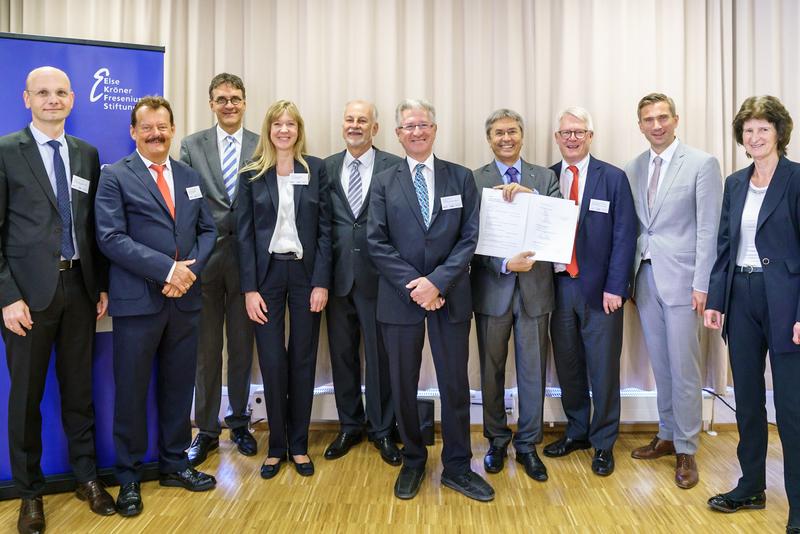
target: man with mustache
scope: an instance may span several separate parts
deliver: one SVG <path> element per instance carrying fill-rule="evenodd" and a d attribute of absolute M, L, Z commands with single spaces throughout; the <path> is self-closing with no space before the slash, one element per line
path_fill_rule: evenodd
<path fill-rule="evenodd" d="M 94 238 L 93 205 L 100 172 L 97 148 L 64 132 L 65 122 L 73 107 L 74 96 L 68 75 L 54 67 L 40 67 L 29 72 L 22 96 L 26 107 L 31 110 L 32 122 L 22 130 L 0 138 L 0 302 L 3 314 L 3 333 L 10 379 L 8 406 L 8 432 L 11 475 L 22 499 L 17 528 L 22 533 L 45 531 L 43 502 L 44 478 L 40 465 L 42 450 L 40 409 L 51 353 L 55 343 L 56 370 L 61 398 L 62 420 L 69 447 L 69 461 L 77 481 L 76 496 L 89 502 L 93 512 L 103 515 L 114 514 L 114 501 L 97 479 L 94 442 L 94 411 L 92 399 L 92 360 L 95 322 L 105 315 L 107 304 L 107 261 L 100 255 Z"/>
<path fill-rule="evenodd" d="M 147 449 L 147 393 L 155 359 L 158 418 L 160 485 L 203 491 L 215 488 L 215 478 L 191 468 L 186 452 L 191 440 L 191 410 L 198 340 L 197 328 L 202 302 L 200 284 L 195 283 L 211 255 L 216 239 L 215 224 L 200 189 L 201 177 L 190 167 L 169 157 L 169 149 L 175 129 L 171 105 L 159 95 L 140 98 L 132 111 L 130 133 L 137 145 L 134 153 L 103 169 L 96 199 L 97 240 L 101 250 L 111 262 L 109 280 L 109 314 L 115 318 L 113 334 L 115 393 L 114 438 L 117 461 L 116 473 L 120 486 L 116 510 L 123 516 L 138 515 L 143 509 L 139 484 L 142 459 Z"/>
<path fill-rule="evenodd" d="M 379 131 L 377 111 L 373 103 L 354 99 L 346 104 L 342 127 L 342 135 L 347 147 L 345 151 L 332 155 L 325 160 L 327 173 L 333 183 L 331 192 L 334 267 L 333 286 L 326 311 L 334 388 L 341 430 L 325 452 L 325 459 L 334 459 L 345 455 L 351 447 L 362 440 L 365 426 L 370 440 L 380 452 L 382 459 L 391 465 L 400 465 L 402 457 L 391 436 L 396 425 L 389 381 L 388 362 L 382 338 L 376 324 L 377 296 L 377 272 L 368 254 L 366 236 L 367 217 L 373 176 L 401 162 L 400 158 L 372 147 L 373 136 Z M 366 411 L 362 402 L 359 340 L 363 340 L 365 359 L 365 383 Z"/>

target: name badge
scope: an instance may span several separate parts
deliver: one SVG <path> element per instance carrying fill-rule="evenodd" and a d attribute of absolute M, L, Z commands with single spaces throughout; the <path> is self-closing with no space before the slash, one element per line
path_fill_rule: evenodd
<path fill-rule="evenodd" d="M 442 210 L 447 210 L 459 208 L 463 207 L 461 195 L 451 195 L 453 196 L 441 197 Z"/>
<path fill-rule="evenodd" d="M 89 190 L 90 184 L 89 180 L 87 180 L 77 175 L 73 175 L 72 178 L 72 186 L 71 184 L 72 189 L 88 194 Z"/>
<path fill-rule="evenodd" d="M 595 199 L 590 200 L 589 210 L 601 213 L 609 213 L 610 201 Z"/>
<path fill-rule="evenodd" d="M 199 199 L 197 198 L 202 198 L 202 194 L 201 190 L 199 186 L 192 186 L 186 188 L 186 192 L 190 200 Z"/>
<path fill-rule="evenodd" d="M 309 177 L 308 173 L 291 173 L 289 176 L 289 183 L 292 185 L 300 185 L 307 186 L 309 183 Z"/>

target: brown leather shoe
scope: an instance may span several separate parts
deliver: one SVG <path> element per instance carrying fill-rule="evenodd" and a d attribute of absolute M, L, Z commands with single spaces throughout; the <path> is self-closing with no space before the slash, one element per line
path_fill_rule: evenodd
<path fill-rule="evenodd" d="M 96 514 L 105 516 L 112 515 L 116 512 L 115 501 L 105 489 L 102 483 L 98 480 L 94 480 L 87 482 L 78 484 L 75 491 L 76 496 L 81 500 L 88 501 L 91 509 Z"/>
<path fill-rule="evenodd" d="M 635 449 L 631 452 L 631 456 L 636 459 L 645 459 L 647 460 L 659 458 L 663 456 L 675 454 L 675 449 L 672 441 L 663 440 L 655 436 L 649 444 Z"/>
<path fill-rule="evenodd" d="M 696 464 L 694 455 L 686 454 L 680 453 L 682 454 L 677 454 L 677 458 L 675 476 L 675 482 L 678 487 L 684 489 L 689 489 L 693 487 L 698 483 L 699 479 L 698 469 Z"/>
<path fill-rule="evenodd" d="M 28 534 L 43 533 L 45 530 L 45 520 L 43 508 L 43 500 L 41 496 L 28 499 L 24 498 L 21 501 L 18 522 L 18 532 L 21 534 Z"/>

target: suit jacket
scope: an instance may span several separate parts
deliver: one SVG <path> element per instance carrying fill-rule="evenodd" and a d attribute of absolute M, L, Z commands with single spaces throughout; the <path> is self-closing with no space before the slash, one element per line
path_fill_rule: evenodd
<path fill-rule="evenodd" d="M 37 144 L 28 127 L 0 138 L 0 306 L 5 306 L 22 298 L 32 311 L 41 311 L 49 306 L 54 296 L 59 279 L 58 263 L 60 259 L 62 224 L 55 194 L 48 178 Z M 80 257 L 80 266 L 89 299 L 96 303 L 99 299 L 99 292 L 108 290 L 108 263 L 99 252 L 94 237 L 94 200 L 97 190 L 100 168 L 97 149 L 82 140 L 67 134 L 66 141 L 69 151 L 70 167 L 67 171 L 71 182 L 74 175 L 89 181 L 88 193 L 72 188 L 72 219 L 75 230 L 76 248 Z"/>
<path fill-rule="evenodd" d="M 769 317 L 769 350 L 777 353 L 800 352 L 800 347 L 792 342 L 793 328 L 794 323 L 800 321 L 800 164 L 781 157 L 766 193 L 758 215 L 755 239 L 756 248 L 761 259 Z M 726 313 L 730 308 L 731 291 L 739 244 L 742 213 L 754 168 L 752 164 L 728 177 L 725 184 L 718 237 L 717 258 L 712 270 L 706 308 Z M 726 338 L 728 325 L 726 320 L 722 334 Z"/>
<path fill-rule="evenodd" d="M 649 169 L 650 151 L 644 152 L 625 167 L 632 191 L 639 222 L 639 232 L 633 272 L 637 272 L 644 250 L 649 249 L 655 283 L 660 297 L 667 305 L 690 305 L 692 289 L 707 293 L 710 271 L 716 257 L 715 245 L 722 195 L 722 182 L 719 164 L 713 156 L 679 142 L 668 167 L 661 170 L 660 185 L 651 212 L 648 208 L 647 197 L 650 175 Z"/>
<path fill-rule="evenodd" d="M 529 272 L 502 274 L 503 258 L 475 255 L 472 262 L 471 275 L 474 311 L 482 315 L 500 316 L 507 312 L 511 305 L 515 287 L 518 280 L 526 315 L 534 317 L 551 312 L 554 308 L 553 266 L 551 262 L 537 261 Z M 522 159 L 521 185 L 530 188 L 538 194 L 561 198 L 558 179 L 552 171 L 544 167 L 530 164 Z M 490 188 L 504 183 L 495 160 L 474 171 L 480 199 L 480 191 L 484 188 Z"/>
<path fill-rule="evenodd" d="M 105 166 L 102 171 L 95 206 L 97 222 L 97 240 L 101 250 L 111 262 L 110 273 L 109 314 L 113 316 L 126 316 L 152 314 L 161 310 L 167 298 L 161 293 L 166 279 L 175 260 L 196 259 L 190 269 L 199 277 L 186 294 L 177 300 L 177 306 L 184 311 L 195 311 L 201 308 L 200 274 L 208 261 L 215 244 L 216 234 L 213 219 L 203 198 L 189 199 L 189 188 L 200 186 L 201 179 L 197 172 L 182 162 L 170 159 L 174 185 L 175 220 L 171 216 L 155 181 L 138 154 L 135 152 L 113 164 Z"/>
<path fill-rule="evenodd" d="M 579 271 L 578 281 L 588 305 L 597 310 L 602 310 L 603 291 L 625 298 L 629 297 L 637 230 L 637 220 L 630 186 L 624 172 L 616 167 L 590 156 L 584 191 L 581 201 L 575 247 Z M 600 205 L 590 209 L 593 200 L 609 202 L 607 213 Z M 558 177 L 561 172 L 561 161 L 550 168 Z"/>
<path fill-rule="evenodd" d="M 392 154 L 375 149 L 375 157 L 370 188 L 364 199 L 360 214 L 353 213 L 340 180 L 346 150 L 325 158 L 326 171 L 331 183 L 331 195 L 333 268 L 333 293 L 338 296 L 347 296 L 356 282 L 365 296 L 372 298 L 377 297 L 378 273 L 368 253 L 366 232 L 368 209 L 374 177 L 381 172 L 400 163 L 402 159 Z"/>
<path fill-rule="evenodd" d="M 255 171 L 250 171 L 241 175 L 235 210 L 237 229 L 240 273 L 242 292 L 256 291 L 264 285 L 269 270 L 271 257 L 268 249 L 276 226 L 279 204 L 279 194 L 276 169 L 273 165 L 265 174 L 254 180 Z M 329 184 L 323 160 L 310 156 L 305 156 L 309 169 L 309 183 L 305 186 L 294 186 L 294 197 L 295 219 L 298 235 L 303 248 L 303 264 L 310 279 L 312 287 L 330 288 L 331 272 L 331 245 Z M 306 173 L 306 169 L 296 160 L 293 168 L 296 173 Z"/>
<path fill-rule="evenodd" d="M 379 272 L 377 317 L 379 321 L 394 324 L 415 324 L 423 320 L 427 312 L 411 299 L 410 290 L 405 287 L 411 280 L 424 276 L 437 287 L 445 300 L 450 322 L 462 322 L 471 319 L 472 303 L 469 276 L 469 264 L 477 245 L 479 205 L 474 177 L 470 169 L 434 157 L 434 185 L 433 210 L 429 226 L 426 230 L 408 166 L 405 161 L 373 177 L 367 234 L 369 252 Z M 462 208 L 443 210 L 441 198 L 459 195 L 462 203 Z"/>

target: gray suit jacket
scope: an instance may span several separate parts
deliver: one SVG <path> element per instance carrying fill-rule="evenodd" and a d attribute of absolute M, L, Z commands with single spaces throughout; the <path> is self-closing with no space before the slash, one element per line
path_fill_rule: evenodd
<path fill-rule="evenodd" d="M 378 273 L 367 251 L 366 229 L 370 192 L 365 196 L 360 214 L 353 214 L 341 183 L 341 175 L 345 150 L 325 158 L 326 170 L 331 186 L 333 267 L 333 291 L 336 296 L 347 296 L 356 282 L 367 297 L 377 298 Z M 397 156 L 376 149 L 372 178 L 381 172 L 404 161 Z M 370 181 L 370 191 L 374 182 Z"/>
<path fill-rule="evenodd" d="M 649 183 L 649 149 L 626 165 L 626 173 L 630 182 L 639 224 L 639 231 L 633 271 L 638 273 L 643 251 L 649 247 L 654 279 L 661 299 L 668 305 L 690 305 L 692 290 L 707 292 L 710 274 L 716 255 L 716 239 L 722 199 L 722 181 L 719 163 L 714 157 L 680 142 L 667 169 L 662 169 L 661 182 L 651 212 L 647 205 L 647 191 Z"/>
<path fill-rule="evenodd" d="M 215 222 L 217 230 L 217 241 L 213 254 L 206 267 L 206 276 L 216 272 L 221 256 L 228 254 L 236 254 L 235 240 L 236 222 L 233 215 L 234 204 L 239 189 L 237 184 L 233 204 L 229 199 L 225 190 L 217 141 L 216 125 L 208 129 L 197 132 L 184 138 L 181 143 L 180 152 L 180 160 L 195 169 L 201 175 L 201 189 Z M 259 139 L 259 135 L 246 129 L 243 132 L 241 156 L 239 163 L 240 169 L 252 156 Z"/>
<path fill-rule="evenodd" d="M 501 274 L 503 258 L 474 255 L 471 267 L 471 276 L 473 299 L 473 306 L 475 313 L 494 316 L 499 316 L 506 313 L 511 305 L 515 286 L 518 278 L 525 310 L 528 315 L 533 317 L 551 312 L 554 308 L 554 292 L 553 271 L 551 262 L 537 261 L 530 272 Z M 522 185 L 544 195 L 561 198 L 558 179 L 551 169 L 530 164 L 523 160 L 520 181 Z M 504 183 L 494 160 L 488 164 L 475 170 L 474 174 L 479 193 L 482 188 L 490 188 Z"/>

